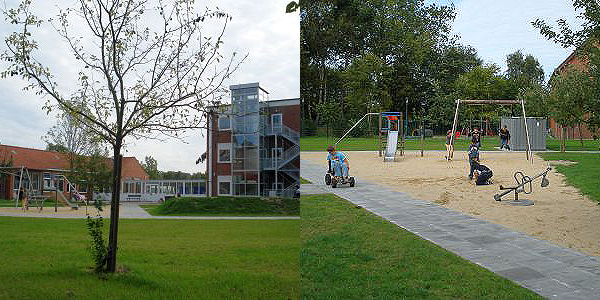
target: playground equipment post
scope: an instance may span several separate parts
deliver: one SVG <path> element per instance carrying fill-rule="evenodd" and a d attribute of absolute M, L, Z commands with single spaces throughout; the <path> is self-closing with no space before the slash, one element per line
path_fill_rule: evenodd
<path fill-rule="evenodd" d="M 57 212 L 58 200 L 58 181 L 55 176 L 54 180 L 55 184 L 55 212 Z"/>
<path fill-rule="evenodd" d="M 423 157 L 424 147 L 424 120 L 421 120 L 421 157 Z"/>
<path fill-rule="evenodd" d="M 379 157 L 383 156 L 382 155 L 382 146 L 383 148 L 382 141 L 382 112 L 380 112 L 379 115 Z"/>

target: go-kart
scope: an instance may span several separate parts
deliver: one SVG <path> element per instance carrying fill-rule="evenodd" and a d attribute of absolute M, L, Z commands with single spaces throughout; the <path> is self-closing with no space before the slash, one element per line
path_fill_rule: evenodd
<path fill-rule="evenodd" d="M 329 167 L 325 176 L 325 181 L 326 185 L 331 185 L 332 188 L 336 188 L 339 184 L 349 184 L 351 188 L 355 186 L 355 179 L 353 176 L 349 176 L 345 178 L 342 176 L 335 176 L 333 171 L 331 167 L 331 161 L 328 162 Z"/>

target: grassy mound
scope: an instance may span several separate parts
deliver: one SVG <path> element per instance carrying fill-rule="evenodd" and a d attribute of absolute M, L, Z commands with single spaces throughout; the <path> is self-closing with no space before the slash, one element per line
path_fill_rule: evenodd
<path fill-rule="evenodd" d="M 184 197 L 171 199 L 153 209 L 148 212 L 154 215 L 201 215 L 205 216 L 216 215 L 243 216 L 257 215 L 266 216 L 300 216 L 300 204 L 299 199 L 277 198 L 239 197 L 224 197 L 211 197 L 189 198 Z"/>

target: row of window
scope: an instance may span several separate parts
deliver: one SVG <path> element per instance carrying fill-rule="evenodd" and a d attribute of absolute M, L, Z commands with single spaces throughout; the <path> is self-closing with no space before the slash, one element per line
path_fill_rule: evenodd
<path fill-rule="evenodd" d="M 218 117 L 218 129 L 221 131 L 227 130 L 231 130 L 231 118 L 228 116 L 222 115 Z M 282 114 L 278 113 L 280 114 L 272 114 L 271 117 L 271 125 L 274 127 L 281 127 L 283 123 L 282 122 Z M 241 126 L 248 127 L 252 126 L 253 128 L 256 127 L 255 131 L 257 130 L 258 122 L 254 117 L 252 120 L 252 124 L 246 124 L 249 123 L 244 120 L 244 123 L 236 124 L 236 126 Z"/>
<path fill-rule="evenodd" d="M 122 183 L 122 193 L 135 194 L 169 194 L 192 195 L 205 194 L 205 182 L 197 181 L 182 181 L 174 182 L 170 181 L 160 182 L 149 182 L 137 181 L 131 182 L 127 181 Z"/>
<path fill-rule="evenodd" d="M 62 192 L 66 189 L 67 193 L 71 191 L 71 184 L 65 184 L 65 180 L 62 176 L 48 173 L 42 173 L 42 190 L 50 190 L 52 191 L 57 190 Z M 36 191 L 40 190 L 40 173 L 33 173 L 30 174 L 31 178 L 31 185 L 32 189 Z M 29 180 L 25 177 L 21 183 L 20 176 L 15 176 L 13 188 L 18 191 L 20 184 L 25 187 L 29 184 Z M 79 193 L 87 193 L 87 184 L 77 184 L 75 187 Z"/>
<path fill-rule="evenodd" d="M 268 158 L 267 153 L 267 149 L 259 149 L 252 147 L 235 148 L 234 152 L 232 153 L 232 143 L 220 143 L 217 145 L 218 149 L 218 163 L 235 163 L 237 169 L 243 168 L 244 169 L 256 169 L 257 166 L 253 165 L 258 163 L 258 158 Z M 283 152 L 283 148 L 279 147 L 275 148 L 271 148 L 271 156 L 272 158 L 276 157 L 280 158 Z"/>
<path fill-rule="evenodd" d="M 245 196 L 243 195 L 252 196 L 259 196 L 259 185 L 256 183 L 233 183 L 226 179 L 221 179 L 228 176 L 219 176 L 218 187 L 218 195 L 230 195 Z M 279 184 L 272 183 L 272 189 L 279 190 L 283 189 L 283 183 L 277 183 Z M 233 190 L 231 189 L 233 185 Z"/>

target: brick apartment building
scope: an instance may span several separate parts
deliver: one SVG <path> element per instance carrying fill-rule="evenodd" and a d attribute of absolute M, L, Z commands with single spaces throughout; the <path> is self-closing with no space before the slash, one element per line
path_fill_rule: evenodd
<path fill-rule="evenodd" d="M 73 183 L 69 184 L 64 176 L 69 172 L 69 160 L 67 154 L 54 151 L 50 151 L 6 145 L 0 145 L 0 159 L 13 162 L 10 169 L 3 169 L 4 179 L 0 181 L 0 198 L 7 199 L 15 199 L 20 185 L 27 189 L 31 187 L 30 193 L 42 195 L 43 194 L 53 197 L 58 189 L 66 198 L 73 186 L 81 194 L 89 199 L 89 194 L 88 187 L 84 184 Z M 149 175 L 143 169 L 135 157 L 123 157 L 122 168 L 122 180 L 145 180 L 149 179 Z M 110 158 L 107 162 L 108 167 L 112 169 L 112 161 Z M 20 180 L 22 170 L 27 172 L 23 174 L 23 181 Z"/>
<path fill-rule="evenodd" d="M 272 196 L 293 197 L 299 189 L 300 171 L 300 102 L 298 98 L 291 99 L 269 100 L 267 91 L 260 87 L 258 83 L 231 85 L 231 104 L 210 107 L 207 116 L 208 123 L 207 134 L 207 195 L 212 196 L 222 195 L 245 196 Z"/>

